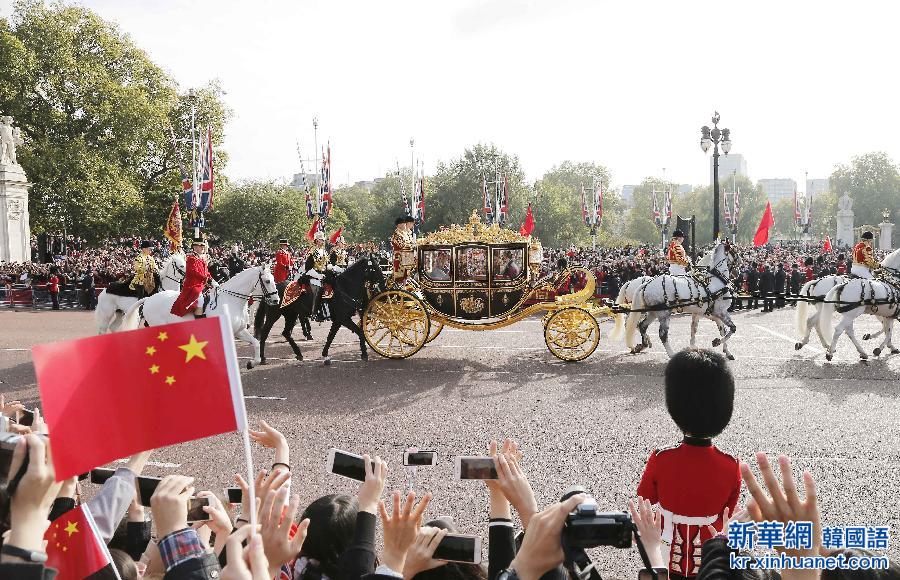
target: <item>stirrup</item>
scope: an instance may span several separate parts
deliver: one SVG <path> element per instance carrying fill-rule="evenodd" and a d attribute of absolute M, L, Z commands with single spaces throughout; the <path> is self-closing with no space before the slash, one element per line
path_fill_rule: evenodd
<path fill-rule="evenodd" d="M 206 318 L 207 316 L 206 312 L 201 314 L 194 314 L 195 319 L 199 319 Z"/>

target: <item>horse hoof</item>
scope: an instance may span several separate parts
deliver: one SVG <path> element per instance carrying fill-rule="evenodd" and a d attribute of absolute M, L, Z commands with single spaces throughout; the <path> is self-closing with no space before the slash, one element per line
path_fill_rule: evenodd
<path fill-rule="evenodd" d="M 833 355 L 830 353 L 826 353 L 826 355 L 825 356 L 827 361 L 832 361 Z"/>
<path fill-rule="evenodd" d="M 261 359 L 260 363 L 258 364 L 263 365 L 267 365 L 267 359 Z"/>
<path fill-rule="evenodd" d="M 715 347 L 719 346 L 721 343 L 721 339 L 719 338 L 715 338 L 712 342 L 712 346 Z"/>
<path fill-rule="evenodd" d="M 297 353 L 295 356 L 296 360 L 302 361 L 303 359 L 304 361 L 302 353 Z"/>
<path fill-rule="evenodd" d="M 246 367 L 249 370 L 251 370 L 253 367 L 254 366 L 252 361 L 248 361 Z"/>
<path fill-rule="evenodd" d="M 310 335 L 304 335 L 303 340 L 306 341 L 312 341 L 313 339 L 314 338 Z"/>
<path fill-rule="evenodd" d="M 871 339 L 871 334 L 869 333 L 867 333 L 863 335 L 862 340 L 866 341 Z"/>
<path fill-rule="evenodd" d="M 735 360 L 735 356 L 729 353 L 726 356 L 727 359 L 732 361 Z"/>
<path fill-rule="evenodd" d="M 331 357 L 326 357 L 323 362 L 324 366 L 330 366 L 331 364 Z"/>
<path fill-rule="evenodd" d="M 370 360 L 369 359 L 368 353 L 364 352 L 362 353 L 361 354 L 361 360 L 366 361 Z"/>
<path fill-rule="evenodd" d="M 864 354 L 860 354 L 860 357 L 861 361 L 866 361 L 868 360 L 868 356 Z"/>
<path fill-rule="evenodd" d="M 803 344 L 799 342 L 798 342 L 796 343 L 795 344 L 795 350 L 799 351 L 803 346 Z"/>
<path fill-rule="evenodd" d="M 875 348 L 873 351 L 873 355 L 877 357 L 881 355 L 882 349 L 880 348 Z"/>
<path fill-rule="evenodd" d="M 900 349 L 892 348 L 891 350 L 891 354 L 900 354 Z"/>

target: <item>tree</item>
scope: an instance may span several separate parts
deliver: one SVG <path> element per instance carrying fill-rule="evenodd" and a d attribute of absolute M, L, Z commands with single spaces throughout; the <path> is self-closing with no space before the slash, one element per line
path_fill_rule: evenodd
<path fill-rule="evenodd" d="M 640 185 L 636 186 L 633 193 L 633 204 L 627 215 L 624 232 L 626 236 L 648 244 L 658 243 L 662 240 L 660 233 L 656 226 L 653 211 L 655 194 L 661 217 L 665 202 L 665 189 L 671 190 L 673 209 L 669 230 L 670 235 L 675 226 L 676 204 L 679 198 L 677 191 L 678 185 L 655 177 L 648 177 L 643 180 Z M 688 218 L 690 214 L 686 215 L 681 215 Z"/>
<path fill-rule="evenodd" d="M 754 184 L 745 176 L 737 175 L 733 182 L 731 177 L 720 179 L 720 193 L 723 197 L 720 201 L 720 230 L 723 236 L 731 237 L 731 230 L 724 220 L 724 192 L 731 193 L 734 186 L 739 192 L 739 206 L 737 243 L 751 243 L 768 199 L 762 188 Z M 684 217 L 696 214 L 696 243 L 700 245 L 712 242 L 713 218 L 712 186 L 694 188 L 688 195 L 680 197 L 676 204 L 676 212 Z M 729 208 L 733 204 L 732 199 L 729 195 Z"/>
<path fill-rule="evenodd" d="M 33 184 L 29 195 L 34 231 L 61 230 L 96 238 L 123 233 L 158 232 L 180 187 L 175 150 L 168 135 L 170 126 L 183 136 L 187 100 L 178 94 L 176 83 L 114 26 L 87 9 L 57 2 L 48 6 L 39 0 L 18 0 L 10 21 L 0 19 L 0 58 L 5 72 L 0 79 L 0 111 L 14 117 L 25 138 L 18 158 Z M 200 121 L 213 127 L 215 143 L 219 142 L 228 113 L 220 101 L 221 89 L 214 84 L 199 92 L 195 103 Z M 219 170 L 225 165 L 225 156 L 217 150 L 216 163 Z"/>
<path fill-rule="evenodd" d="M 853 207 L 856 225 L 882 223 L 882 211 L 887 208 L 892 214 L 900 199 L 900 173 L 896 164 L 883 152 L 873 152 L 854 157 L 849 165 L 843 164 L 837 165 L 830 178 L 830 191 L 835 199 L 847 191 L 854 201 Z"/>
<path fill-rule="evenodd" d="M 622 203 L 617 193 L 610 188 L 611 172 L 604 166 L 590 162 L 574 163 L 570 161 L 565 161 L 552 168 L 534 185 L 536 195 L 532 205 L 536 223 L 534 235 L 544 244 L 554 247 L 566 247 L 573 244 L 580 245 L 591 245 L 590 229 L 584 224 L 581 208 L 581 193 L 583 185 L 588 205 L 592 200 L 594 179 L 599 179 L 603 189 L 603 212 L 601 224 L 598 233 L 598 245 L 612 238 L 611 233 L 621 230 L 622 210 Z"/>

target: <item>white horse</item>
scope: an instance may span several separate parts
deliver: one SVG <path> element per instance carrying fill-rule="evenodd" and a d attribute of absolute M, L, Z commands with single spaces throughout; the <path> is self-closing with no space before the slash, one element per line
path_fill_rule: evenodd
<path fill-rule="evenodd" d="M 615 305 L 623 308 L 630 306 L 639 287 L 652 279 L 652 276 L 641 276 L 626 282 L 622 285 L 615 301 Z M 610 340 L 619 340 L 622 336 L 624 329 L 626 316 L 618 312 L 615 316 L 615 325 L 610 334 Z"/>
<path fill-rule="evenodd" d="M 884 338 L 880 345 L 872 353 L 878 357 L 885 347 L 890 349 L 891 354 L 900 354 L 899 350 L 892 345 L 892 328 L 894 320 L 900 315 L 900 248 L 887 256 L 881 261 L 882 270 L 895 280 L 894 285 L 881 280 L 854 278 L 844 284 L 836 286 L 827 293 L 819 322 L 820 332 L 828 336 L 831 332 L 831 319 L 835 309 L 843 316 L 835 328 L 831 342 L 826 353 L 826 360 L 831 360 L 836 349 L 837 339 L 845 332 L 858 351 L 861 360 L 865 360 L 869 357 L 862 348 L 853 331 L 853 325 L 856 318 L 865 313 L 871 314 L 881 319 Z"/>
<path fill-rule="evenodd" d="M 809 342 L 812 330 L 815 329 L 822 346 L 827 349 L 828 345 L 824 336 L 818 325 L 824 305 L 823 301 L 828 292 L 837 285 L 846 283 L 848 279 L 841 275 L 828 275 L 810 281 L 804 284 L 799 293 L 799 299 L 796 310 L 796 324 L 798 335 L 802 337 L 800 341 L 795 344 L 795 350 L 799 350 Z M 813 313 L 809 314 L 809 302 L 815 302 L 815 307 Z"/>
<path fill-rule="evenodd" d="M 110 293 L 105 288 L 98 296 L 94 317 L 97 324 L 98 334 L 103 334 L 117 330 L 120 325 L 123 315 L 137 302 L 138 298 L 131 296 L 122 296 Z M 180 253 L 174 253 L 164 263 L 160 273 L 160 279 L 162 290 L 170 290 L 179 291 L 185 275 L 185 256 Z"/>
<path fill-rule="evenodd" d="M 248 301 L 251 297 L 264 300 L 267 304 L 276 305 L 280 302 L 272 273 L 267 265 L 248 268 L 212 290 L 206 312 L 208 316 L 220 316 L 224 314 L 226 306 L 235 337 L 245 341 L 254 347 L 254 359 L 247 363 L 247 369 L 252 368 L 261 362 L 259 342 L 248 329 L 250 325 Z M 124 330 L 138 329 L 141 325 L 154 326 L 195 319 L 192 313 L 182 317 L 171 314 L 170 310 L 179 293 L 175 291 L 165 291 L 137 301 L 126 314 L 122 326 Z"/>
<path fill-rule="evenodd" d="M 724 335 L 713 340 L 713 347 L 721 345 L 729 361 L 734 359 L 727 347 L 727 342 L 737 329 L 727 310 L 732 301 L 729 282 L 732 278 L 732 272 L 739 262 L 739 257 L 727 241 L 721 241 L 697 265 L 707 265 L 705 286 L 690 276 L 660 275 L 647 282 L 638 289 L 632 302 L 632 311 L 626 320 L 626 343 L 634 354 L 648 346 L 647 330 L 654 319 L 659 319 L 659 336 L 670 357 L 675 354 L 668 342 L 669 320 L 674 309 L 692 314 L 692 336 L 700 316 L 706 316 L 727 330 Z M 642 343 L 635 346 L 634 329 L 640 329 Z M 639 321 L 641 312 L 646 312 L 646 317 Z"/>

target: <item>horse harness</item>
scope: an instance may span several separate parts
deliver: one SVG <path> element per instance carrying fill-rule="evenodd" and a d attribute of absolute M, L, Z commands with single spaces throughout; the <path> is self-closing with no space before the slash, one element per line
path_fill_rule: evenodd
<path fill-rule="evenodd" d="M 722 282 L 725 286 L 714 292 L 710 292 L 708 283 L 695 275 L 682 277 L 687 278 L 690 295 L 690 300 L 681 300 L 678 293 L 677 284 L 673 283 L 672 287 L 675 299 L 671 302 L 666 299 L 668 295 L 666 288 L 666 276 L 662 277 L 663 298 L 667 301 L 659 305 L 633 311 L 638 312 L 673 310 L 683 312 L 684 307 L 698 305 L 705 302 L 707 304 L 706 315 L 711 315 L 714 310 L 714 302 L 727 293 L 733 290 L 731 282 L 723 277 L 717 268 L 722 262 L 726 261 L 727 257 L 708 268 L 707 272 Z M 646 284 L 640 290 L 643 296 L 643 302 L 646 303 Z M 702 287 L 706 295 L 704 298 L 701 294 L 700 287 Z M 698 290 L 695 298 L 693 288 Z"/>

